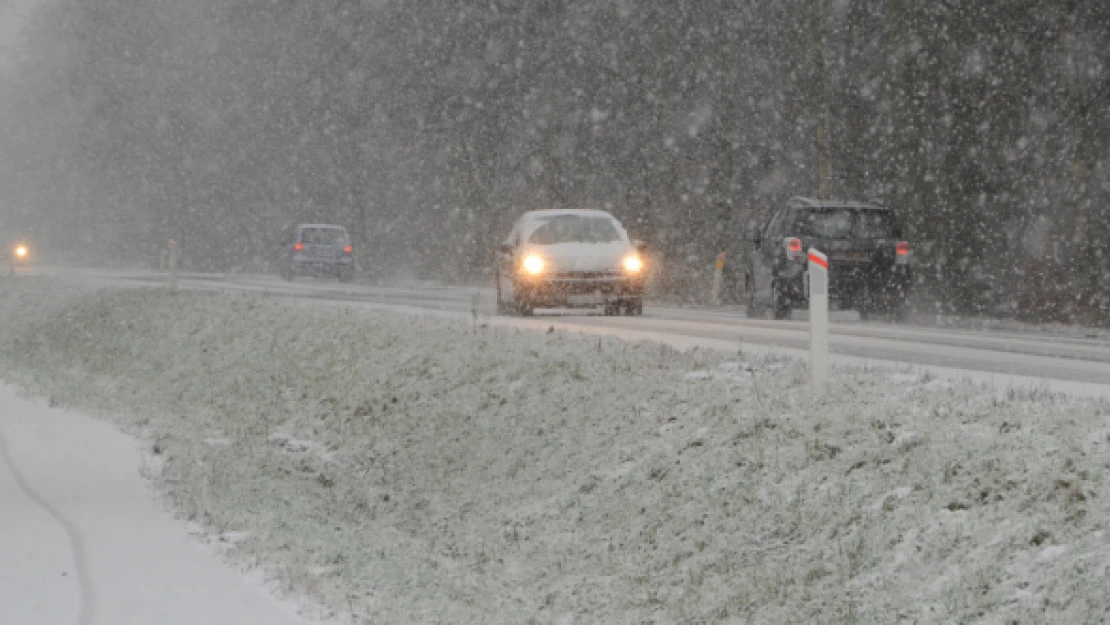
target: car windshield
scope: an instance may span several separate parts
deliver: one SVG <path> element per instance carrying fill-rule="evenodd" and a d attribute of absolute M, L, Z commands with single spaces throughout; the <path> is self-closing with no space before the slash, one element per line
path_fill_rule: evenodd
<path fill-rule="evenodd" d="M 301 242 L 310 245 L 346 245 L 348 239 L 347 234 L 343 229 L 329 228 L 306 228 L 301 231 Z"/>
<path fill-rule="evenodd" d="M 534 231 L 529 238 L 529 243 L 536 245 L 547 245 L 576 242 L 583 243 L 608 243 L 622 240 L 620 233 L 612 218 L 602 216 L 561 215 L 543 219 L 545 223 Z"/>
<path fill-rule="evenodd" d="M 795 236 L 806 236 L 835 239 L 842 238 L 854 238 L 869 239 L 898 237 L 898 224 L 894 214 L 889 211 L 869 209 L 819 208 L 796 211 L 792 223 L 788 226 L 786 235 Z"/>

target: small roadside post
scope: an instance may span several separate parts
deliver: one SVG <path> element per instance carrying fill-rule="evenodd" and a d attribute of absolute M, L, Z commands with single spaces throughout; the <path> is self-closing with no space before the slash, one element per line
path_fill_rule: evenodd
<path fill-rule="evenodd" d="M 828 329 L 828 260 L 826 255 L 819 251 L 811 248 L 808 253 L 810 338 L 811 356 L 811 381 L 814 392 L 824 394 L 827 388 L 828 374 L 828 350 L 829 346 Z"/>
<path fill-rule="evenodd" d="M 172 240 L 168 240 L 169 252 L 170 287 L 171 293 L 177 293 L 178 289 L 177 260 L 178 255 L 176 242 Z"/>
<path fill-rule="evenodd" d="M 717 257 L 711 293 L 711 304 L 714 306 L 720 306 L 720 290 L 722 279 L 723 269 L 725 261 L 725 253 L 721 252 Z"/>

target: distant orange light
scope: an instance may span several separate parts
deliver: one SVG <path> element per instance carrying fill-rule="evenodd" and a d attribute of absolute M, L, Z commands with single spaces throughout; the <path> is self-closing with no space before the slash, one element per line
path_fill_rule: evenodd
<path fill-rule="evenodd" d="M 910 247 L 908 242 L 904 241 L 900 241 L 896 246 L 896 250 L 898 255 L 907 255 L 910 251 Z"/>
<path fill-rule="evenodd" d="M 294 250 L 297 251 L 303 251 L 304 247 L 303 243 L 296 243 L 294 246 Z"/>
<path fill-rule="evenodd" d="M 353 251 L 353 247 L 350 245 L 348 245 L 344 248 L 344 252 L 348 254 L 352 253 Z"/>

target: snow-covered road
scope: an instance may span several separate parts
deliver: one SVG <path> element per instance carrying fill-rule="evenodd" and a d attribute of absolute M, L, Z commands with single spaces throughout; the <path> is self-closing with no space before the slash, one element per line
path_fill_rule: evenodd
<path fill-rule="evenodd" d="M 188 527 L 161 509 L 140 473 L 141 455 L 134 440 L 116 430 L 110 423 L 19 399 L 0 386 L 0 625 L 293 625 L 302 622 L 287 609 L 219 561 L 207 548 L 189 535 Z"/>
<path fill-rule="evenodd" d="M 767 351 L 805 356 L 808 345 L 808 324 L 802 320 L 780 321 L 749 319 L 738 309 L 710 310 L 648 305 L 643 318 L 609 317 L 580 314 L 530 318 L 494 318 L 493 293 L 488 289 L 426 285 L 399 287 L 372 286 L 308 280 L 285 282 L 273 276 L 229 274 L 181 274 L 181 289 L 258 293 L 316 303 L 338 303 L 468 319 L 477 314 L 485 322 L 541 329 L 549 327 L 635 339 L 650 339 L 681 347 L 698 346 L 726 350 Z M 1004 386 L 1017 384 L 1035 385 L 1062 392 L 1104 395 L 1110 393 L 1110 340 L 1104 335 L 1090 336 L 1016 330 L 984 331 L 859 322 L 854 313 L 835 313 L 831 330 L 831 350 L 836 364 L 910 365 L 937 374 L 970 377 Z M 59 268 L 37 268 L 35 272 L 89 282 L 127 286 L 166 284 L 166 275 L 148 271 Z"/>

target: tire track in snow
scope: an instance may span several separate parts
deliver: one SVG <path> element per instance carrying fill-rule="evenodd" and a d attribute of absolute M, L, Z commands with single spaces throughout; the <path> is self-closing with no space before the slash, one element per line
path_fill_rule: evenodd
<path fill-rule="evenodd" d="M 89 625 L 93 624 L 95 601 L 87 561 L 85 545 L 76 527 L 44 498 L 33 489 L 20 471 L 11 454 L 2 427 L 0 427 L 0 455 L 16 483 L 25 495 L 52 517 L 65 531 L 69 540 L 79 587 L 79 609 L 75 625 Z"/>

